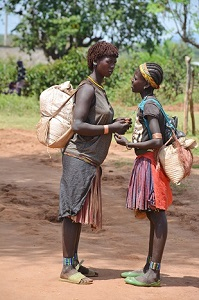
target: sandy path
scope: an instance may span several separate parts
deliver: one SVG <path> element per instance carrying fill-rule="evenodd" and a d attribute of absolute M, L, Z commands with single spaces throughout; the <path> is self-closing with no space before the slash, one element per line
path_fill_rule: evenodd
<path fill-rule="evenodd" d="M 133 159 L 133 152 L 125 150 L 118 146 L 112 144 L 108 157 L 103 166 L 103 179 L 102 183 L 104 204 L 103 209 L 103 230 L 99 232 L 92 232 L 88 226 L 84 226 L 80 246 L 80 259 L 85 259 L 85 264 L 96 268 L 101 275 L 94 280 L 94 284 L 87 286 L 72 285 L 58 280 L 62 265 L 61 244 L 61 224 L 56 222 L 58 206 L 58 195 L 61 170 L 60 156 L 58 152 L 51 150 L 52 162 L 47 155 L 45 147 L 39 144 L 33 132 L 14 130 L 0 130 L 0 164 L 1 168 L 0 179 L 0 278 L 0 299 L 5 300 L 63 300 L 118 300 L 143 299 L 194 300 L 199 298 L 199 243 L 198 239 L 199 229 L 198 221 L 199 213 L 199 169 L 193 169 L 191 175 L 180 187 L 174 188 L 174 203 L 168 212 L 169 232 L 162 265 L 162 288 L 140 288 L 125 284 L 119 275 L 123 270 L 141 267 L 144 263 L 147 251 L 148 235 L 148 221 L 135 219 L 131 211 L 125 210 L 125 197 L 127 185 Z"/>

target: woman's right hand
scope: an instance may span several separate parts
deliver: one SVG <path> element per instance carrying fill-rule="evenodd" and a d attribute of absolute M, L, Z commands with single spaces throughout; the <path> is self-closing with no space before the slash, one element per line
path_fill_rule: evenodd
<path fill-rule="evenodd" d="M 117 143 L 123 146 L 126 146 L 128 144 L 128 140 L 123 136 L 120 135 L 116 133 L 115 132 L 114 137 Z"/>
<path fill-rule="evenodd" d="M 126 133 L 125 132 L 131 127 L 131 121 L 128 119 L 119 119 L 114 122 L 115 123 L 109 124 L 109 131 L 112 133 L 117 133 L 122 135 Z"/>

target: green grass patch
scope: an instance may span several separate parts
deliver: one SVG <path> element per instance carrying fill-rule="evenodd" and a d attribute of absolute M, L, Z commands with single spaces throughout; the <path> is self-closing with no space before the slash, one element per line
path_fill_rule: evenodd
<path fill-rule="evenodd" d="M 36 125 L 39 120 L 39 115 L 37 114 L 32 115 L 28 114 L 22 115 L 21 116 L 12 114 L 7 114 L 0 112 L 0 128 L 3 129 L 10 129 L 8 128 L 15 129 L 13 128 L 28 130 L 36 130 Z"/>
<path fill-rule="evenodd" d="M 29 97 L 19 96 L 15 94 L 11 94 L 9 95 L 0 95 L 0 112 L 3 112 L 9 114 L 14 114 L 20 116 L 22 116 L 27 113 L 39 113 L 39 102 L 36 97 L 32 96 L 33 97 Z"/>
<path fill-rule="evenodd" d="M 197 164 L 193 164 L 192 168 L 195 169 L 199 169 L 199 165 Z"/>
<path fill-rule="evenodd" d="M 24 96 L 19 97 L 18 95 L 0 95 L 0 128 L 4 129 L 9 128 L 13 128 L 29 130 L 34 130 L 36 129 L 36 125 L 39 120 L 40 115 L 39 112 L 39 102 L 36 97 L 22 97 Z"/>
<path fill-rule="evenodd" d="M 30 97 L 27 97 L 15 95 L 0 95 L 0 128 L 15 128 L 29 130 L 36 130 L 36 125 L 39 120 L 40 116 L 39 109 L 39 103 L 38 98 L 34 96 Z M 120 103 L 112 103 L 115 111 L 115 117 L 123 116 L 124 117 L 131 117 L 133 125 L 135 120 L 136 114 L 136 107 L 131 108 Z M 198 126 L 199 122 L 199 112 L 195 112 L 196 136 L 191 135 L 191 119 L 189 115 L 188 132 L 187 136 L 196 140 L 199 145 L 199 130 Z M 174 116 L 174 115 L 178 116 L 178 128 L 183 131 L 183 112 L 175 111 L 169 113 L 169 115 Z M 133 126 L 125 135 L 130 142 L 131 140 Z M 199 156 L 199 147 L 193 150 L 193 155 Z"/>

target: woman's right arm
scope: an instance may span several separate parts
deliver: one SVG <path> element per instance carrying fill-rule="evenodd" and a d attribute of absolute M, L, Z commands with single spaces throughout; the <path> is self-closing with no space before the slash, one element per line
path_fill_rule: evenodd
<path fill-rule="evenodd" d="M 103 135 L 104 133 L 104 125 L 96 125 L 90 124 L 86 122 L 90 109 L 95 94 L 94 89 L 91 85 L 87 84 L 85 84 L 80 88 L 76 94 L 76 100 L 73 113 L 73 121 L 72 128 L 74 132 L 79 134 L 81 135 L 90 136 Z M 130 125 L 124 120 L 126 119 L 122 119 L 110 124 L 107 124 L 109 129 L 109 133 L 115 133 L 123 134 L 128 130 Z"/>

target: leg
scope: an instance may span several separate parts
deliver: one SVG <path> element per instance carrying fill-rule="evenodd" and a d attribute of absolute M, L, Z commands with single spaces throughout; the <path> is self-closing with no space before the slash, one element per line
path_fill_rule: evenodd
<path fill-rule="evenodd" d="M 167 237 L 167 221 L 165 211 L 150 211 L 152 212 L 147 212 L 147 217 L 149 218 L 151 226 L 150 229 L 149 253 L 150 254 L 151 252 L 152 256 L 151 261 L 148 271 L 143 275 L 135 278 L 128 278 L 127 277 L 126 282 L 134 285 L 151 286 L 159 286 L 160 282 L 160 265 Z"/>
<path fill-rule="evenodd" d="M 76 238 L 75 245 L 75 253 L 78 253 L 78 249 L 80 237 L 81 232 L 82 224 L 78 223 L 79 226 L 78 227 Z"/>
<path fill-rule="evenodd" d="M 136 277 L 141 275 L 149 270 L 149 266 L 151 261 L 153 246 L 154 230 L 153 222 L 150 221 L 150 219 L 149 218 L 150 223 L 150 228 L 149 245 L 148 255 L 145 266 L 144 265 L 143 269 L 131 271 L 128 271 L 121 273 L 121 277 L 125 278 L 128 277 Z"/>
<path fill-rule="evenodd" d="M 78 230 L 79 224 L 80 223 L 73 223 L 71 219 L 66 217 L 66 218 L 63 219 L 62 228 L 62 237 L 63 253 L 63 257 L 74 257 L 76 242 L 76 238 Z"/>
<path fill-rule="evenodd" d="M 81 277 L 81 274 L 82 273 L 77 272 L 75 268 L 74 267 L 74 258 L 76 247 L 76 239 L 78 235 L 78 233 L 80 234 L 79 228 L 81 228 L 81 224 L 79 223 L 72 222 L 72 220 L 71 219 L 67 217 L 63 219 L 62 232 L 63 255 L 63 268 L 60 277 L 63 280 L 72 282 L 73 281 L 68 278 L 72 278 L 71 276 L 75 277 L 73 276 Z M 84 277 L 84 279 L 82 276 L 79 283 L 85 284 L 90 283 L 92 283 L 92 280 L 88 278 Z"/>
<path fill-rule="evenodd" d="M 152 250 L 152 261 L 154 262 L 161 263 L 162 258 L 165 245 L 167 237 L 167 220 L 165 211 L 161 210 L 162 211 L 154 211 L 147 213 L 149 214 L 149 218 L 152 223 L 154 227 L 154 234 Z"/>
<path fill-rule="evenodd" d="M 79 263 L 78 254 L 78 248 L 79 242 L 81 231 L 81 227 L 82 227 L 80 223 L 77 224 L 79 225 L 78 228 L 76 237 L 75 246 L 75 251 L 74 260 L 74 264 L 75 268 Z M 87 268 L 82 265 L 80 265 L 78 269 L 78 271 L 85 275 L 89 277 L 97 277 L 98 275 L 98 273 L 91 269 Z"/>
<path fill-rule="evenodd" d="M 148 213 L 147 216 L 150 222 L 150 227 L 149 242 L 148 255 L 146 263 L 143 269 L 144 274 L 145 273 L 149 270 L 149 266 L 152 259 L 153 248 L 154 238 L 154 225 L 153 223 L 148 216 Z"/>
<path fill-rule="evenodd" d="M 149 218 L 150 224 L 150 231 L 149 240 L 149 244 L 148 257 L 152 258 L 150 257 L 152 257 L 153 249 L 154 234 L 154 227 L 153 223 Z"/>

